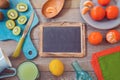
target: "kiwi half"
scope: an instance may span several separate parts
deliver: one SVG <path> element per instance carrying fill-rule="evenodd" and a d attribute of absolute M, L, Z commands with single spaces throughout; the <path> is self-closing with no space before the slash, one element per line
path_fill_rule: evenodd
<path fill-rule="evenodd" d="M 8 0 L 0 0 L 0 8 L 3 9 L 9 8 L 10 4 Z"/>
<path fill-rule="evenodd" d="M 16 36 L 20 34 L 21 30 L 22 29 L 18 26 L 14 27 L 14 29 L 12 31 L 12 33 Z"/>
<path fill-rule="evenodd" d="M 0 12 L 0 21 L 3 20 L 4 16 L 2 12 Z"/>
<path fill-rule="evenodd" d="M 24 3 L 18 3 L 17 6 L 17 10 L 20 12 L 26 12 L 28 9 L 28 5 Z"/>
<path fill-rule="evenodd" d="M 8 20 L 6 23 L 6 27 L 9 29 L 13 29 L 15 26 L 15 22 L 12 20 Z"/>
<path fill-rule="evenodd" d="M 27 17 L 25 16 L 20 16 L 17 20 L 18 23 L 21 24 L 25 24 L 27 21 Z"/>
<path fill-rule="evenodd" d="M 7 13 L 8 18 L 13 20 L 17 18 L 18 16 L 18 12 L 16 10 L 12 9 L 10 9 Z"/>

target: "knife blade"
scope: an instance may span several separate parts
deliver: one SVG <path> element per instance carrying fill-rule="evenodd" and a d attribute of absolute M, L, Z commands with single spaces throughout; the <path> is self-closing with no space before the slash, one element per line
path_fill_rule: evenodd
<path fill-rule="evenodd" d="M 17 46 L 12 56 L 13 58 L 17 58 L 20 54 L 22 46 L 24 42 L 26 36 L 29 30 L 34 18 L 34 12 L 33 12 L 30 17 L 29 21 L 27 22 L 26 27 L 23 32 L 22 36 L 19 41 Z"/>

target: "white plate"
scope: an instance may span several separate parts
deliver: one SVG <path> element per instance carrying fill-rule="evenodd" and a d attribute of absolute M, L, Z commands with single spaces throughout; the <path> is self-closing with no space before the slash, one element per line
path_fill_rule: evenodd
<path fill-rule="evenodd" d="M 117 19 L 114 19 L 114 20 L 107 20 L 107 19 L 105 19 L 101 21 L 95 21 L 90 17 L 89 13 L 87 13 L 84 15 L 81 14 L 83 19 L 85 20 L 88 24 L 91 25 L 92 27 L 94 27 L 94 28 L 98 28 L 98 29 L 111 29 L 117 27 L 120 24 L 120 15 L 118 17 Z M 115 2 L 113 2 L 112 0 L 111 1 L 110 5 L 114 4 L 114 5 L 117 5 L 119 7 L 119 10 L 120 10 L 120 0 L 116 0 L 117 3 L 115 4 Z M 81 3 L 80 3 L 80 13 L 81 13 L 81 11 L 83 9 L 84 6 L 83 6 L 83 3 L 88 0 L 81 0 Z M 97 0 L 93 0 L 94 5 L 95 4 L 95 6 L 100 4 L 98 4 Z M 120 11 L 119 12 L 120 12 Z M 120 13 L 119 13 L 120 14 Z"/>

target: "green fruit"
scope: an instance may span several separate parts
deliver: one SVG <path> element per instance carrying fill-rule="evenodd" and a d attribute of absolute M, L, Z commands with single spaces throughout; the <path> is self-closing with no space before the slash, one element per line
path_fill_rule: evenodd
<path fill-rule="evenodd" d="M 27 21 L 27 17 L 25 16 L 20 16 L 17 20 L 18 23 L 21 24 L 25 24 Z"/>
<path fill-rule="evenodd" d="M 12 9 L 10 9 L 7 13 L 8 18 L 13 20 L 17 18 L 18 16 L 18 14 L 16 10 Z"/>
<path fill-rule="evenodd" d="M 24 12 L 28 10 L 28 5 L 24 3 L 18 3 L 17 6 L 17 10 L 20 12 Z"/>
<path fill-rule="evenodd" d="M 12 20 L 8 20 L 6 23 L 6 27 L 9 29 L 13 29 L 15 26 L 15 22 Z"/>
<path fill-rule="evenodd" d="M 15 27 L 14 27 L 13 31 L 12 31 L 15 36 L 16 34 L 16 36 L 20 34 L 21 30 L 21 28 L 17 26 Z"/>

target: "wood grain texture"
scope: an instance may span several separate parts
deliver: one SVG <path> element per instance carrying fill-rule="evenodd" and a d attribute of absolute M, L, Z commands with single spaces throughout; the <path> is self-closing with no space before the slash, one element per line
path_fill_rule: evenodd
<path fill-rule="evenodd" d="M 41 76 L 43 76 L 37 80 L 75 80 L 75 72 L 66 72 L 60 77 L 56 77 L 50 74 L 52 73 L 49 72 L 41 72 Z M 0 79 L 3 80 L 18 80 L 18 79 L 17 75 L 16 77 L 7 78 L 5 79 Z M 89 72 L 89 73 L 93 78 L 93 80 L 97 80 L 96 75 L 95 77 L 94 72 Z"/>
<path fill-rule="evenodd" d="M 104 49 L 110 48 L 113 47 L 120 45 L 120 42 L 116 44 L 111 44 L 107 43 L 105 39 L 105 35 L 107 32 L 107 30 L 100 30 L 93 28 L 88 25 L 87 24 L 86 33 L 86 41 L 87 55 L 83 58 L 58 58 L 64 63 L 65 67 L 65 74 L 64 72 L 63 76 L 57 78 L 50 74 L 48 67 L 49 63 L 53 58 L 42 58 L 38 56 L 36 59 L 32 60 L 34 62 L 37 64 L 41 72 L 41 77 L 37 80 L 75 80 L 75 73 L 73 71 L 73 67 L 72 69 L 71 63 L 76 60 L 77 60 L 83 69 L 87 71 L 92 75 L 93 79 L 93 80 L 97 80 L 97 79 L 94 73 L 90 63 L 91 57 L 93 53 L 100 51 Z M 41 11 L 42 5 L 48 0 L 31 0 L 31 1 L 38 16 L 39 16 L 40 22 L 32 31 L 31 36 L 32 40 L 34 44 L 38 51 L 39 49 L 39 41 L 41 40 L 39 35 L 40 31 L 39 28 L 41 23 L 50 22 L 83 22 L 82 17 L 81 19 L 79 8 L 80 0 L 66 0 L 64 7 L 64 8 L 59 14 L 59 15 L 52 19 L 47 19 L 42 15 Z M 102 34 L 104 38 L 103 42 L 101 44 L 97 46 L 93 46 L 89 44 L 87 40 L 87 37 L 91 31 L 100 31 Z M 0 41 L 0 46 L 9 57 L 13 52 L 14 51 L 17 44 L 15 41 Z M 20 65 L 19 64 L 27 60 L 25 58 L 22 52 L 20 56 L 18 59 L 14 59 L 10 58 L 11 61 L 13 65 L 13 67 L 17 67 L 16 68 Z M 20 80 L 16 77 L 18 76 L 13 77 L 4 79 L 1 80 Z M 116 28 L 116 29 L 120 31 L 120 26 Z M 106 26 L 102 26 L 100 27 L 104 27 Z"/>
<path fill-rule="evenodd" d="M 64 8 L 79 8 L 80 2 L 80 0 L 65 0 Z M 34 8 L 42 8 L 42 7 L 47 0 L 31 0 L 32 4 L 33 4 Z"/>

